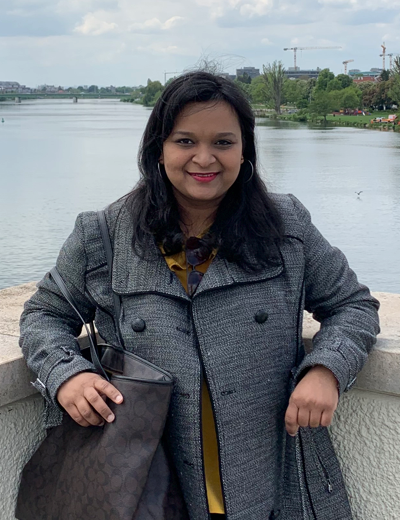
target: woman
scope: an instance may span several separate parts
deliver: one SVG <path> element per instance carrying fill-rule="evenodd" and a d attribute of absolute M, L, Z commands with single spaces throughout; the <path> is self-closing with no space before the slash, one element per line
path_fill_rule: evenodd
<path fill-rule="evenodd" d="M 131 193 L 105 210 L 114 248 L 112 289 L 122 297 L 121 330 L 125 347 L 173 374 L 176 380 L 167 429 L 169 445 L 191 520 L 222 517 L 231 520 L 299 519 L 348 520 L 351 514 L 340 472 L 326 428 L 330 424 L 340 393 L 350 388 L 375 341 L 378 330 L 377 302 L 360 283 L 341 252 L 330 246 L 312 224 L 308 212 L 293 195 L 269 195 L 258 173 L 254 134 L 254 119 L 250 106 L 232 82 L 202 71 L 180 76 L 165 89 L 151 115 L 144 134 L 139 157 L 141 180 Z M 38 284 L 38 291 L 27 303 L 21 321 L 21 345 L 30 367 L 39 375 L 35 384 L 47 400 L 47 426 L 61 422 L 61 405 L 82 427 L 115 420 L 102 395 L 120 404 L 124 397 L 109 383 L 105 382 L 81 356 L 75 338 L 81 326 L 49 275 Z M 118 343 L 113 318 L 113 304 L 95 212 L 79 214 L 75 228 L 62 249 L 56 264 L 87 322 L 95 316 L 100 335 L 109 343 Z M 311 354 L 305 355 L 301 339 L 302 316 L 304 307 L 322 323 Z"/>

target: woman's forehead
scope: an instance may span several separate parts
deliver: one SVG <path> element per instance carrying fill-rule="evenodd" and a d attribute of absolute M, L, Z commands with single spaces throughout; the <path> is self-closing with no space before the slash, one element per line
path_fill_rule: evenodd
<path fill-rule="evenodd" d="M 206 102 L 196 102 L 188 103 L 177 116 L 175 120 L 173 131 L 178 129 L 208 125 L 213 125 L 217 130 L 217 127 L 228 127 L 237 131 L 240 131 L 240 126 L 237 113 L 233 107 L 228 103 L 224 101 L 208 101 Z"/>

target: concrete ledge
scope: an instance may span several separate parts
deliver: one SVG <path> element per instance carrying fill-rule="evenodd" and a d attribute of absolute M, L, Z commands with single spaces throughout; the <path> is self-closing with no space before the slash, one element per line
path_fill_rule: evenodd
<path fill-rule="evenodd" d="M 24 303 L 35 291 L 35 282 L 0 290 L 0 407 L 37 393 L 30 383 L 36 378 L 27 368 L 18 344 L 19 328 L 19 319 Z M 363 370 L 359 375 L 355 387 L 362 390 L 400 396 L 400 295 L 387 293 L 373 293 L 381 303 L 380 316 L 382 330 L 376 347 Z M 304 318 L 304 330 L 303 335 L 306 345 L 310 347 L 312 338 L 319 328 L 319 324 L 307 313 Z"/>

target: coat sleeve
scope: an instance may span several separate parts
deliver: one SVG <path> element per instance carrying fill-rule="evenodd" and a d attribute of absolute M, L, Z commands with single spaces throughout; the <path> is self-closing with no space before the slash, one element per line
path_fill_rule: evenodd
<path fill-rule="evenodd" d="M 291 194 L 298 218 L 304 230 L 304 244 L 305 266 L 304 278 L 305 298 L 305 308 L 321 325 L 319 332 L 314 336 L 312 352 L 306 355 L 298 369 L 296 380 L 300 379 L 306 370 L 316 365 L 323 365 L 332 371 L 338 382 L 340 393 L 351 388 L 376 341 L 376 336 L 379 332 L 379 320 L 378 315 L 379 303 L 370 293 L 367 287 L 359 283 L 355 273 L 351 270 L 343 253 L 338 249 L 330 245 L 312 223 L 309 211 Z"/>
<path fill-rule="evenodd" d="M 37 376 L 36 380 L 33 384 L 45 398 L 49 407 L 53 409 L 53 415 L 57 406 L 56 395 L 61 384 L 74 375 L 80 372 L 94 370 L 93 365 L 82 357 L 77 339 L 83 325 L 62 295 L 49 273 L 38 284 L 38 290 L 25 304 L 20 323 L 21 332 L 20 339 L 20 345 L 28 365 Z M 71 293 L 86 323 L 92 321 L 96 309 L 85 294 L 85 284 L 86 256 L 83 237 L 82 214 L 77 217 L 73 232 L 65 242 L 60 252 L 56 265 L 63 279 Z"/>

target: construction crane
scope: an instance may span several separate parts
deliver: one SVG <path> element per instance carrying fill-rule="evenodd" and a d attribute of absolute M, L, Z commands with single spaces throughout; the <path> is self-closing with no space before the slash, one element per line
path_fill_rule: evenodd
<path fill-rule="evenodd" d="M 383 44 L 381 46 L 383 50 L 383 53 L 379 55 L 381 56 L 379 57 L 383 57 L 383 70 L 386 70 L 385 66 L 385 62 L 386 50 L 385 42 L 383 42 Z"/>
<path fill-rule="evenodd" d="M 316 46 L 318 47 L 302 47 L 284 48 L 283 51 L 292 50 L 294 51 L 294 69 L 297 70 L 297 51 L 300 50 L 310 50 L 329 49 L 341 49 L 342 47 L 335 46 L 331 47 L 322 47 Z"/>
<path fill-rule="evenodd" d="M 355 61 L 352 59 L 349 60 L 347 60 L 342 62 L 344 66 L 344 74 L 348 75 L 347 74 L 347 67 L 348 63 L 353 62 Z"/>

